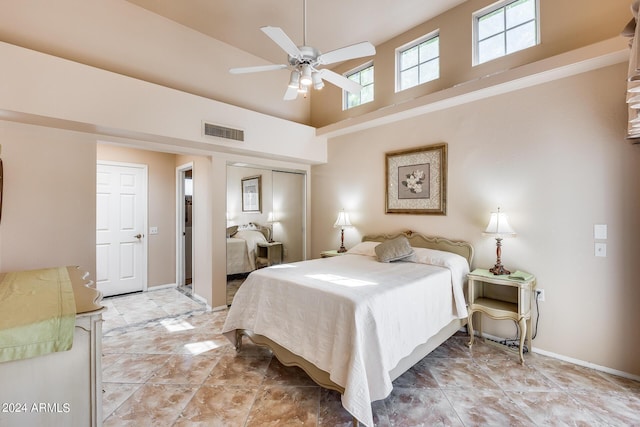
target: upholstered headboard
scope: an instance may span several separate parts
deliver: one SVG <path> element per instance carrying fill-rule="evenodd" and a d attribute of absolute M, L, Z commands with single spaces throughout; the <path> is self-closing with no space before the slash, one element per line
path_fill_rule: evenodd
<path fill-rule="evenodd" d="M 403 235 L 408 239 L 412 247 L 419 247 L 445 251 L 455 253 L 466 258 L 470 267 L 472 262 L 474 254 L 474 248 L 470 243 L 463 241 L 455 241 L 440 237 L 428 236 L 408 230 L 403 232 L 392 234 L 365 235 L 361 241 L 369 241 L 382 242 Z"/>

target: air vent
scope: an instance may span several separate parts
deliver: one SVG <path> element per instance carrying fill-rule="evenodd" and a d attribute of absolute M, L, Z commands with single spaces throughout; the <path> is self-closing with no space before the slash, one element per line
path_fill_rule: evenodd
<path fill-rule="evenodd" d="M 208 136 L 217 137 L 225 139 L 229 139 L 239 141 L 244 141 L 244 131 L 239 129 L 235 129 L 213 124 L 204 122 L 204 135 Z"/>

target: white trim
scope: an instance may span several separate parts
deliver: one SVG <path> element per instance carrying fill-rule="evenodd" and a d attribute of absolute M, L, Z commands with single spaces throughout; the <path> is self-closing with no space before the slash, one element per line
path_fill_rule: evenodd
<path fill-rule="evenodd" d="M 347 78 L 368 68 L 373 66 L 374 76 L 374 80 L 373 84 L 375 85 L 375 69 L 374 64 L 372 60 L 363 64 L 344 73 L 343 76 Z M 363 105 L 362 100 L 362 93 L 360 93 L 360 103 L 352 107 L 348 107 L 348 91 L 342 89 L 342 103 L 343 111 L 349 110 L 358 106 Z M 375 99 L 375 89 L 374 92 L 374 98 L 371 102 Z"/>
<path fill-rule="evenodd" d="M 539 354 L 544 356 L 592 369 L 602 372 L 618 376 L 637 381 L 640 381 L 640 376 L 617 370 L 600 365 L 551 352 L 545 350 L 534 348 L 532 343 L 532 348 L 528 351 Z M 483 332 L 482 337 L 498 342 L 505 340 L 505 338 L 491 335 Z"/>
<path fill-rule="evenodd" d="M 184 222 L 180 219 L 184 217 L 184 196 L 184 187 L 182 181 L 184 172 L 194 169 L 194 162 L 189 162 L 176 167 L 176 282 L 177 286 L 183 285 L 182 281 L 185 275 L 185 267 L 184 263 L 185 253 L 185 249 L 183 243 Z M 195 295 L 195 282 L 192 277 L 192 295 Z M 193 256 L 192 258 L 192 276 L 193 274 Z"/>
<path fill-rule="evenodd" d="M 576 359 L 551 352 L 544 350 L 532 348 L 531 351 L 545 356 L 557 359 L 599 371 L 618 376 L 637 381 L 640 381 L 640 376 L 617 370 L 600 365 L 578 359 Z"/>
<path fill-rule="evenodd" d="M 152 292 L 158 290 L 168 289 L 173 288 L 177 288 L 177 284 L 175 283 L 168 283 L 170 284 L 156 285 L 148 287 L 147 292 Z"/>
<path fill-rule="evenodd" d="M 419 45 L 432 39 L 440 37 L 440 29 L 437 29 L 431 32 L 405 44 L 395 49 L 395 91 L 396 93 L 413 88 L 414 87 L 419 86 L 428 82 L 420 83 L 416 85 L 402 89 L 401 84 L 400 56 L 403 52 Z M 440 79 L 440 67 L 438 67 L 438 77 L 429 81 Z M 440 53 L 439 51 L 437 58 L 440 59 Z M 423 63 L 418 62 L 418 67 Z M 439 49 L 439 39 L 438 41 L 438 51 Z M 429 61 L 435 60 L 435 58 L 431 60 Z"/>
<path fill-rule="evenodd" d="M 226 305 L 213 308 L 209 305 L 206 299 L 192 292 L 192 293 L 191 297 L 199 301 L 204 303 L 207 311 L 211 312 L 212 311 L 217 311 L 226 310 L 227 306 Z"/>
<path fill-rule="evenodd" d="M 472 15 L 472 65 L 473 67 L 481 65 L 523 50 L 537 46 L 541 44 L 540 13 L 540 5 L 539 0 L 533 0 L 535 4 L 536 41 L 534 45 L 527 48 L 523 49 L 503 55 L 480 63 L 478 57 L 479 38 L 478 33 L 478 25 L 479 19 L 501 8 L 505 8 L 512 3 L 519 1 L 520 0 L 502 0 L 476 11 Z M 508 29 L 506 27 L 503 33 L 506 35 Z"/>

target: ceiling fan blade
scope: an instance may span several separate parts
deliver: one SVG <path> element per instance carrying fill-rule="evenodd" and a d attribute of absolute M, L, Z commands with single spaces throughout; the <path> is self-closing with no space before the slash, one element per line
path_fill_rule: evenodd
<path fill-rule="evenodd" d="M 351 59 L 375 55 L 376 51 L 374 46 L 368 42 L 363 42 L 337 49 L 318 56 L 318 62 L 321 64 L 330 64 Z"/>
<path fill-rule="evenodd" d="M 294 100 L 297 98 L 298 94 L 298 88 L 292 87 L 288 87 L 283 98 L 285 100 Z"/>
<path fill-rule="evenodd" d="M 322 69 L 318 71 L 320 72 L 322 78 L 339 87 L 351 93 L 357 94 L 362 90 L 362 86 L 354 81 L 347 78 L 328 69 Z"/>
<path fill-rule="evenodd" d="M 298 48 L 295 44 L 286 34 L 281 28 L 277 27 L 265 26 L 260 29 L 277 44 L 290 56 L 298 59 L 302 57 L 302 54 Z"/>
<path fill-rule="evenodd" d="M 241 74 L 259 72 L 277 70 L 287 68 L 287 65 L 281 64 L 277 65 L 272 65 L 254 66 L 250 67 L 232 68 L 228 71 L 232 74 Z"/>

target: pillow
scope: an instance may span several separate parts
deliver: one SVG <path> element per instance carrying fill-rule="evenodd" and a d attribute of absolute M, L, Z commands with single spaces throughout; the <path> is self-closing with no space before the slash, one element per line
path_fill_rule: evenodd
<path fill-rule="evenodd" d="M 381 242 L 365 241 L 366 242 L 361 242 L 357 244 L 353 247 L 346 251 L 349 254 L 362 255 L 375 257 L 376 255 L 375 251 L 375 247 L 379 245 Z"/>
<path fill-rule="evenodd" d="M 432 249 L 424 248 L 413 248 L 415 256 L 412 262 L 445 267 L 450 268 L 450 269 L 456 267 L 464 269 L 468 271 L 469 267 L 467 260 L 460 255 L 454 253 Z"/>
<path fill-rule="evenodd" d="M 243 224 L 239 226 L 239 230 L 258 230 L 258 227 L 253 223 L 251 222 L 247 224 Z"/>
<path fill-rule="evenodd" d="M 232 237 L 237 233 L 238 229 L 238 226 L 230 226 L 232 227 L 227 227 L 226 232 L 227 239 L 228 238 Z"/>
<path fill-rule="evenodd" d="M 406 260 L 414 255 L 414 251 L 406 237 L 401 235 L 393 239 L 381 243 L 375 247 L 375 252 L 380 262 L 390 262 L 402 260 Z"/>

